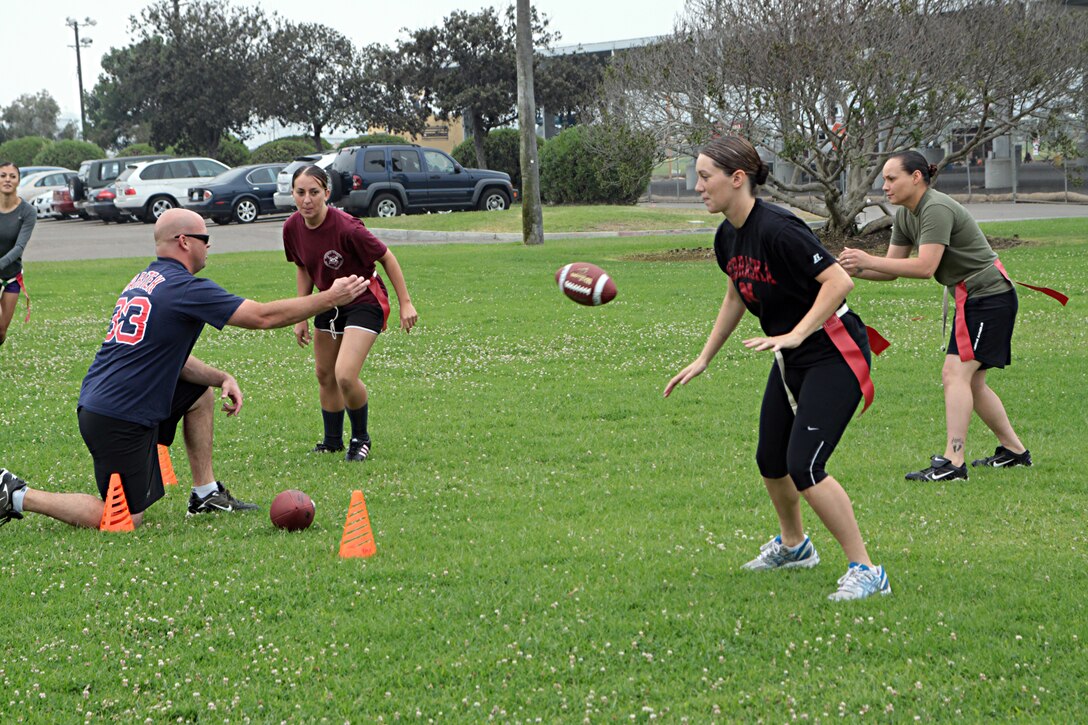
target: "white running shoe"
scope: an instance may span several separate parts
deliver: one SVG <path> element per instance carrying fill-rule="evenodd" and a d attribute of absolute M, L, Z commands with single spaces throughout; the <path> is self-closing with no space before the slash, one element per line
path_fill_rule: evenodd
<path fill-rule="evenodd" d="M 833 601 L 843 601 L 863 599 L 875 594 L 887 595 L 891 593 L 891 588 L 883 566 L 871 567 L 857 563 L 851 562 L 846 573 L 838 581 L 838 590 L 827 597 Z"/>
<path fill-rule="evenodd" d="M 760 548 L 760 553 L 756 558 L 744 564 L 741 568 L 754 571 L 763 571 L 787 568 L 810 568 L 816 566 L 820 561 L 819 556 L 808 536 L 798 546 L 791 550 L 782 543 L 781 536 L 776 536 Z"/>

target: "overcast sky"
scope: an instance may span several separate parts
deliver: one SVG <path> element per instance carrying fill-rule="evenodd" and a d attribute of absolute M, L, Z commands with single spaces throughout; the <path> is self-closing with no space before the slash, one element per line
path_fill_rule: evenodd
<path fill-rule="evenodd" d="M 80 36 L 92 38 L 92 44 L 81 51 L 84 88 L 90 92 L 101 73 L 100 57 L 111 48 L 131 45 L 129 18 L 149 4 L 146 0 L 106 0 L 98 3 L 85 0 L 48 0 L 42 8 L 22 3 L 16 19 L 13 9 L 5 9 L 4 40 L 7 69 L 0 73 L 0 108 L 8 105 L 18 96 L 47 89 L 60 106 L 62 119 L 78 119 L 79 109 L 73 30 L 64 23 L 67 16 L 82 21 L 89 16 L 97 25 L 80 29 Z M 300 2 L 296 0 L 232 0 L 239 5 L 259 5 L 269 14 L 273 12 L 296 22 L 320 22 L 342 31 L 359 46 L 374 43 L 393 45 L 403 34 L 400 29 L 438 26 L 456 8 L 474 12 L 486 7 L 506 8 L 510 0 L 382 0 L 342 0 L 338 2 Z M 538 0 L 533 6 L 550 19 L 550 29 L 562 33 L 558 45 L 595 43 L 671 33 L 674 19 L 683 9 L 685 0 Z"/>

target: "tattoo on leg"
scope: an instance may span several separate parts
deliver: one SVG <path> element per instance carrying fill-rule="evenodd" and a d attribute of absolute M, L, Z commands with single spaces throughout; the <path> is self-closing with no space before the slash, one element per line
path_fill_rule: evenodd
<path fill-rule="evenodd" d="M 957 453 L 964 449 L 964 443 L 963 439 L 957 438 L 953 438 L 951 442 L 952 446 L 952 450 Z"/>

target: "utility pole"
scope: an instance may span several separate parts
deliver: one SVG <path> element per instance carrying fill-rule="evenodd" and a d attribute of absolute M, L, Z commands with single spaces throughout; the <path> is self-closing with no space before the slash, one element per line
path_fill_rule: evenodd
<path fill-rule="evenodd" d="M 539 175 L 539 168 L 536 132 L 536 114 L 534 94 L 533 53 L 530 0 L 517 0 L 516 17 L 516 53 L 518 84 L 518 99 L 520 138 L 520 160 L 522 179 L 522 219 L 523 241 L 526 245 L 544 244 Z"/>
<path fill-rule="evenodd" d="M 79 32 L 80 27 L 87 27 L 96 25 L 96 21 L 87 16 L 82 23 L 71 17 L 66 18 L 66 24 L 73 29 L 75 37 L 74 47 L 76 51 L 77 63 L 77 76 L 79 88 L 79 96 L 81 123 L 81 138 L 86 141 L 86 120 L 81 61 L 81 48 L 89 47 L 92 43 L 92 39 L 85 37 L 81 39 Z"/>

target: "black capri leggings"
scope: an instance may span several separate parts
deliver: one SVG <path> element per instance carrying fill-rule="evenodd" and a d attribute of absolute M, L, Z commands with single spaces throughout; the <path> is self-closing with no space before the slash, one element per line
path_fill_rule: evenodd
<path fill-rule="evenodd" d="M 825 466 L 851 419 L 862 397 L 860 387 L 851 369 L 843 362 L 808 368 L 787 368 L 785 378 L 797 404 L 796 416 L 786 393 L 782 375 L 777 364 L 772 365 L 761 407 L 756 461 L 761 474 L 764 478 L 781 478 L 788 474 L 799 492 L 812 487 L 827 477 Z"/>

